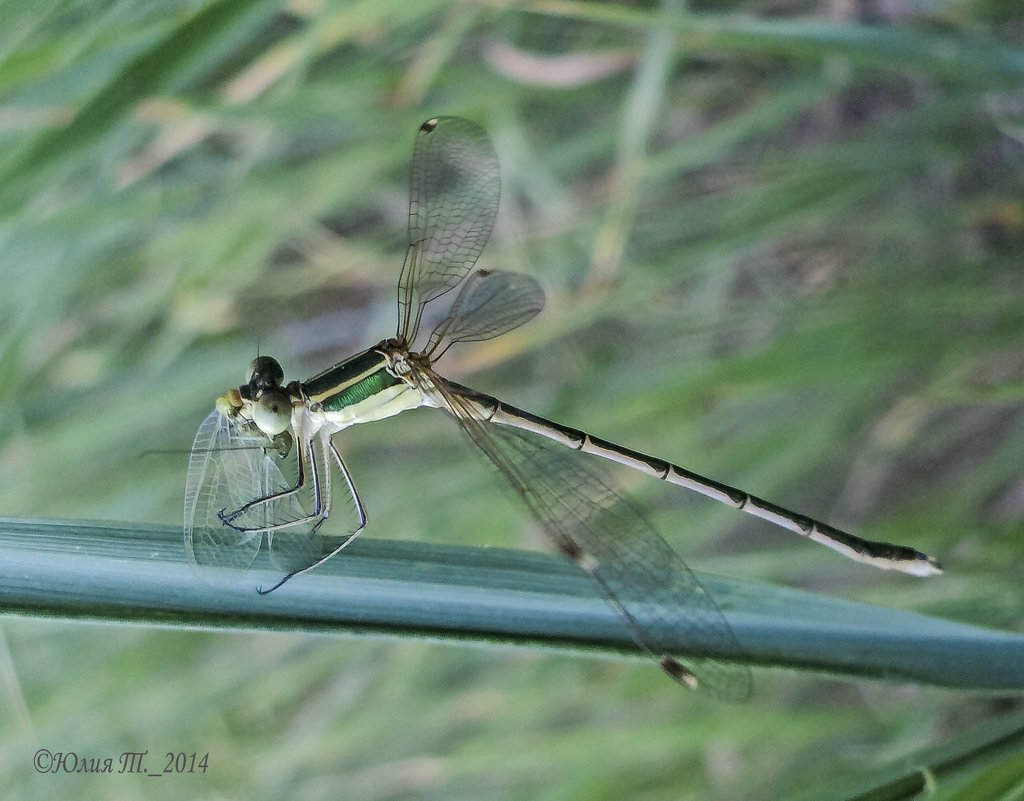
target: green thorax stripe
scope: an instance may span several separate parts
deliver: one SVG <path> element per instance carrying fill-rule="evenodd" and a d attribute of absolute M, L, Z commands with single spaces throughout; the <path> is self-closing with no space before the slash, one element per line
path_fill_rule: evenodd
<path fill-rule="evenodd" d="M 368 398 L 391 386 L 401 382 L 385 369 L 386 361 L 382 354 L 372 348 L 320 373 L 302 384 L 306 396 L 312 401 L 321 403 L 325 411 L 338 411 Z"/>

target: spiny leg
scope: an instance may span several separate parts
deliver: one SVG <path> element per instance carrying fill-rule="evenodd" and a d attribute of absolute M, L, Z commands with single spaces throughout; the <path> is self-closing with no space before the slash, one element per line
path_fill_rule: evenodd
<path fill-rule="evenodd" d="M 317 520 L 313 532 L 319 527 L 327 515 L 322 513 L 324 506 L 315 454 L 311 439 L 302 447 L 296 449 L 297 469 L 298 476 L 295 486 L 251 500 L 233 512 L 227 513 L 223 509 L 218 512 L 219 519 L 227 526 L 239 532 L 268 532 L 291 527 Z M 314 509 L 312 513 L 298 518 L 270 525 L 247 527 L 234 525 L 232 521 L 249 511 L 259 506 L 283 500 L 301 491 L 306 486 L 305 463 L 308 459 L 313 486 L 314 502 Z M 329 510 L 329 499 L 327 505 Z"/>
<path fill-rule="evenodd" d="M 354 504 L 359 523 L 357 529 L 342 540 L 340 544 L 314 562 L 302 568 L 289 573 L 272 586 L 268 588 L 257 587 L 257 592 L 262 595 L 268 594 L 281 587 L 293 577 L 314 569 L 327 561 L 353 542 L 366 527 L 368 519 L 365 508 L 358 493 L 353 479 L 343 459 L 332 441 L 329 437 L 325 437 L 326 443 L 338 466 Z M 309 534 L 314 534 L 329 514 L 329 507 Z M 316 476 L 315 455 L 311 450 L 310 458 L 314 468 L 314 476 Z M 330 469 L 329 462 L 325 456 L 325 471 Z"/>

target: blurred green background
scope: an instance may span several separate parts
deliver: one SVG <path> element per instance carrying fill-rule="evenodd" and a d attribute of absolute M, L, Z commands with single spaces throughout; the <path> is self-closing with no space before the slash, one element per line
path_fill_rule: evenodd
<path fill-rule="evenodd" d="M 871 538 L 911 544 L 942 559 L 948 575 L 927 581 L 875 571 L 639 475 L 618 476 L 666 538 L 696 567 L 999 628 L 1022 630 L 1021 521 L 1024 508 L 1024 172 L 1024 8 L 991 0 L 717 0 L 631 4 L 400 1 L 178 2 L 44 0 L 0 7 L 0 515 L 180 523 L 186 454 L 139 456 L 145 449 L 186 450 L 216 396 L 239 382 L 256 350 L 279 356 L 290 378 L 302 378 L 394 332 L 394 289 L 404 252 L 408 164 L 418 123 L 439 113 L 468 116 L 490 132 L 503 166 L 500 222 L 480 264 L 535 274 L 549 296 L 546 312 L 519 332 L 447 355 L 442 373 L 535 412 L 677 462 Z M 202 633 L 7 617 L 0 621 L 0 791 L 4 797 L 268 799 L 702 799 L 849 798 L 917 763 L 919 749 L 951 747 L 970 728 L 993 732 L 1020 701 L 758 669 L 751 701 L 735 707 L 680 690 L 648 663 L 309 635 Z M 440 414 L 424 410 L 338 436 L 372 518 L 367 536 L 477 545 L 544 547 Z M 36 747 L 100 757 L 148 749 L 151 769 L 167 751 L 210 753 L 205 776 L 37 775 L 30 764 Z M 937 798 L 1021 798 L 1024 764 L 974 755 L 937 780 Z"/>

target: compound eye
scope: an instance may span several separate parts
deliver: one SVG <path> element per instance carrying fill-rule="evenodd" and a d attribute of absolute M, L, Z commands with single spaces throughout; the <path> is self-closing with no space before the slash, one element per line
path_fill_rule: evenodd
<path fill-rule="evenodd" d="M 272 438 L 287 430 L 290 426 L 292 405 L 290 397 L 285 391 L 278 389 L 267 389 L 260 394 L 258 400 L 252 405 L 252 420 L 263 433 Z"/>
<path fill-rule="evenodd" d="M 268 356 L 261 356 L 251 362 L 246 379 L 246 383 L 253 386 L 257 389 L 267 389 L 280 386 L 284 377 L 283 369 L 277 360 Z"/>

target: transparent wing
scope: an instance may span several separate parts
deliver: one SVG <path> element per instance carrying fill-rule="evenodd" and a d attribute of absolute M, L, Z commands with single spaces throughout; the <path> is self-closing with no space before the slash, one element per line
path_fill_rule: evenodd
<path fill-rule="evenodd" d="M 441 378 L 431 375 L 452 407 L 449 412 L 527 506 L 559 552 L 574 559 L 594 581 L 601 594 L 622 617 L 636 643 L 673 675 L 673 661 L 665 659 L 682 637 L 688 645 L 681 659 L 700 687 L 725 700 L 743 700 L 750 692 L 749 670 L 738 661 L 743 653 L 719 607 L 678 555 L 631 504 L 616 493 L 587 462 L 587 456 L 551 443 L 535 434 L 506 426 L 485 423 Z"/>
<path fill-rule="evenodd" d="M 331 462 L 321 439 L 316 439 L 300 452 L 294 448 L 283 454 L 257 429 L 216 410 L 203 421 L 195 439 L 186 480 L 185 511 L 185 542 L 189 561 L 204 575 L 219 582 L 231 577 L 213 576 L 208 569 L 243 571 L 251 567 L 264 541 L 268 540 L 271 563 L 285 577 L 317 565 L 334 553 L 345 539 L 322 533 L 324 520 L 330 512 Z M 303 482 L 295 492 L 285 493 L 298 484 L 299 458 L 305 458 Z M 248 505 L 246 509 L 226 523 L 220 514 L 228 515 Z M 259 504 L 252 501 L 284 493 Z M 315 468 L 309 466 L 308 459 L 316 459 Z"/>
<path fill-rule="evenodd" d="M 423 306 L 455 287 L 475 265 L 494 227 L 500 195 L 500 173 L 497 157 L 486 133 L 474 123 L 455 117 L 441 117 L 425 122 L 420 128 L 415 141 L 411 173 L 409 229 L 409 246 L 399 281 L 399 336 L 412 344 L 418 332 Z"/>
<path fill-rule="evenodd" d="M 263 496 L 272 482 L 271 471 L 277 469 L 261 447 L 268 443 L 265 436 L 255 437 L 238 429 L 231 418 L 219 411 L 213 411 L 201 424 L 193 444 L 186 481 L 185 506 L 185 543 L 190 562 L 197 567 L 247 569 L 256 557 L 263 539 L 262 532 L 239 532 L 225 525 L 217 516 L 221 509 L 233 510 L 255 497 Z M 269 521 L 270 508 L 253 511 L 249 521 L 257 528 L 264 528 Z"/>
<path fill-rule="evenodd" d="M 508 271 L 478 270 L 470 275 L 462 285 L 447 317 L 433 331 L 424 352 L 437 358 L 452 344 L 460 342 L 482 341 L 496 337 L 515 329 L 532 319 L 543 309 L 545 300 L 544 292 L 537 281 L 530 276 Z"/>

